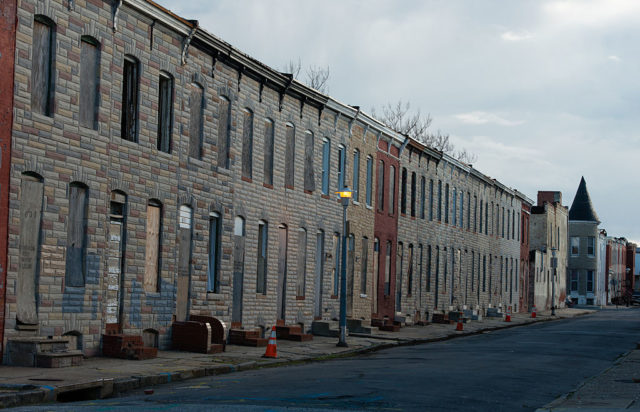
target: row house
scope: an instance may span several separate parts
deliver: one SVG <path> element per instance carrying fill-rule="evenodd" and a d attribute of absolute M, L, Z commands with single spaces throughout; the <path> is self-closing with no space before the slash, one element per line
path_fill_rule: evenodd
<path fill-rule="evenodd" d="M 554 307 L 564 307 L 567 295 L 566 290 L 566 278 L 568 258 L 567 249 L 568 208 L 562 205 L 562 192 L 548 191 L 539 191 L 537 198 L 537 205 L 531 208 L 530 234 L 529 239 L 532 256 L 536 263 L 534 268 L 529 274 L 530 291 L 529 296 L 529 306 L 535 305 L 538 310 L 548 310 Z M 555 255 L 555 269 L 553 259 Z"/>
<path fill-rule="evenodd" d="M 308 329 L 313 321 L 336 319 L 339 315 L 341 236 L 347 236 L 347 316 L 352 319 L 382 322 L 402 316 L 428 321 L 431 314 L 456 308 L 523 307 L 528 259 L 521 250 L 528 243 L 530 199 L 471 167 L 393 131 L 359 109 L 336 101 L 261 63 L 199 27 L 198 22 L 182 18 L 148 0 L 101 1 L 23 0 L 7 5 L 0 45 L 3 56 L 14 56 L 13 65 L 0 64 L 1 129 L 0 220 L 2 303 L 2 349 L 12 338 L 68 335 L 87 356 L 100 353 L 103 333 L 140 334 L 148 346 L 170 347 L 172 323 L 197 315 L 214 316 L 234 328 L 267 330 L 273 324 L 296 324 Z M 348 187 L 352 192 L 347 233 L 342 233 L 342 205 L 334 192 Z"/>

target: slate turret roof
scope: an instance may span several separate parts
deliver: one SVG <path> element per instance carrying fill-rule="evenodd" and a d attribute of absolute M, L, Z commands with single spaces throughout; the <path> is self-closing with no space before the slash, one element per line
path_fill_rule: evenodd
<path fill-rule="evenodd" d="M 593 207 L 586 185 L 584 177 L 582 177 L 578 188 L 569 212 L 569 220 L 576 221 L 592 221 L 600 223 L 599 219 Z"/>

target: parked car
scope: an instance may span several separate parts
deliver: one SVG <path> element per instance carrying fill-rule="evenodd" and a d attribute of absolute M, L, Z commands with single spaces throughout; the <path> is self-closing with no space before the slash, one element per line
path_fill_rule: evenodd
<path fill-rule="evenodd" d="M 640 305 L 640 291 L 634 291 L 632 292 L 631 301 L 632 305 Z"/>

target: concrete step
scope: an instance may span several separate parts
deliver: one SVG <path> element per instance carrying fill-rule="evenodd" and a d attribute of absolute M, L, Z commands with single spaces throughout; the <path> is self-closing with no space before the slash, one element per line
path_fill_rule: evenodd
<path fill-rule="evenodd" d="M 65 367 L 78 366 L 83 363 L 83 355 L 81 351 L 77 350 L 70 350 L 72 351 L 58 352 L 41 352 L 36 354 L 36 367 L 51 368 L 60 368 Z"/>

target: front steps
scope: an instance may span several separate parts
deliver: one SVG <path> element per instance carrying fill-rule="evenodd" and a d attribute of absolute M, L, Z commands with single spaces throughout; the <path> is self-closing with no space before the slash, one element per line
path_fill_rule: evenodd
<path fill-rule="evenodd" d="M 15 366 L 21 366 L 51 368 L 56 368 L 76 366 L 81 365 L 83 361 L 83 355 L 80 350 L 68 350 L 69 338 L 65 337 L 24 337 L 20 338 L 9 338 L 7 344 L 7 364 Z"/>
<path fill-rule="evenodd" d="M 139 360 L 151 359 L 157 357 L 157 348 L 144 346 L 142 336 L 138 335 L 112 334 L 102 335 L 102 351 L 104 356 L 126 359 Z"/>
<path fill-rule="evenodd" d="M 229 330 L 229 344 L 245 346 L 256 347 L 266 347 L 268 343 L 268 339 L 260 337 L 261 331 L 257 329 L 256 330 L 234 329 Z"/>
<path fill-rule="evenodd" d="M 276 326 L 276 333 L 277 339 L 281 339 L 294 341 L 301 342 L 311 341 L 313 339 L 313 335 L 309 334 L 303 334 L 302 327 L 298 325 L 294 326 L 284 326 Z"/>

